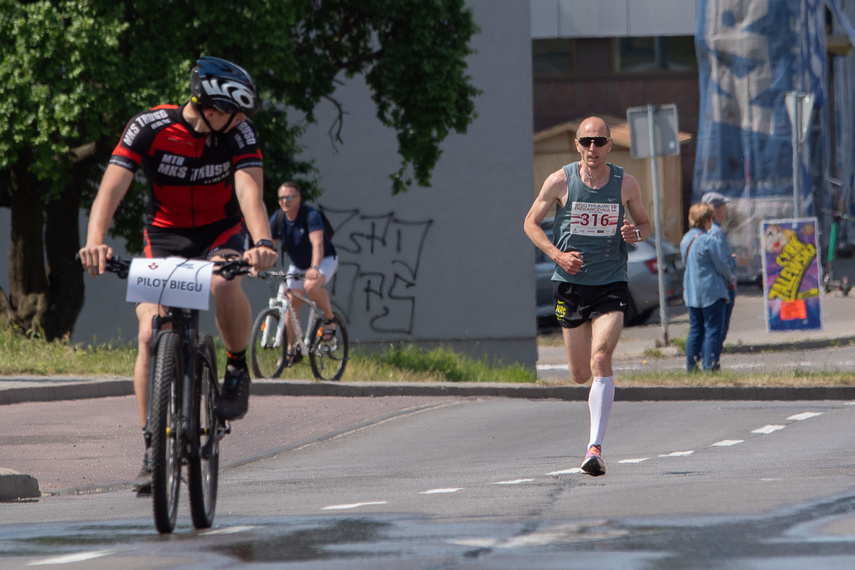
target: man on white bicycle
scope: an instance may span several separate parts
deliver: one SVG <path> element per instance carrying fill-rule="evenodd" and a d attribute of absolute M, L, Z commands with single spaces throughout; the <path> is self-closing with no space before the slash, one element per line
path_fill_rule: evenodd
<path fill-rule="evenodd" d="M 281 210 L 270 217 L 270 231 L 274 242 L 281 241 L 282 252 L 287 254 L 290 260 L 288 274 L 302 274 L 302 279 L 289 279 L 287 285 L 290 289 L 303 290 L 323 310 L 324 318 L 323 340 L 330 340 L 335 334 L 335 325 L 328 292 L 324 287 L 333 277 L 338 267 L 337 253 L 328 235 L 331 228 L 326 228 L 320 212 L 311 206 L 301 204 L 301 191 L 299 185 L 294 182 L 284 182 L 278 190 L 278 199 Z M 289 367 L 301 360 L 303 356 L 298 348 L 294 348 L 295 332 L 286 320 L 287 345 L 286 364 Z M 302 302 L 294 296 L 289 297 L 296 311 L 300 309 Z"/>

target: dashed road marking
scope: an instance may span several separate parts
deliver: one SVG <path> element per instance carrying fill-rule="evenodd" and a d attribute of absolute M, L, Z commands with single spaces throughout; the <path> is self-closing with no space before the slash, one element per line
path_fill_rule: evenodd
<path fill-rule="evenodd" d="M 98 551 L 93 551 L 76 553 L 28 563 L 27 566 L 51 565 L 68 564 L 77 563 L 111 555 L 119 551 L 116 550 L 100 550 Z"/>
<path fill-rule="evenodd" d="M 535 481 L 529 478 L 527 479 L 521 479 L 505 481 L 495 482 L 492 484 L 499 485 L 516 485 Z"/>
<path fill-rule="evenodd" d="M 462 488 L 439 488 L 421 492 L 422 495 L 441 494 L 454 493 L 462 490 Z"/>
<path fill-rule="evenodd" d="M 711 447 L 727 447 L 739 444 L 744 442 L 744 440 L 724 440 L 711 444 L 710 448 Z"/>
<path fill-rule="evenodd" d="M 644 457 L 646 458 L 636 458 L 624 459 L 617 462 L 620 464 L 637 464 L 645 461 L 649 459 L 649 458 Z"/>
<path fill-rule="evenodd" d="M 763 434 L 770 434 L 776 431 L 781 430 L 786 427 L 782 425 L 774 425 L 770 424 L 754 430 L 750 433 Z"/>
<path fill-rule="evenodd" d="M 375 501 L 373 502 L 366 502 L 347 504 L 337 505 L 333 505 L 325 507 L 321 510 L 344 510 L 353 509 L 365 506 L 369 506 L 384 505 L 389 503 L 386 501 Z"/>
<path fill-rule="evenodd" d="M 690 455 L 694 453 L 694 450 L 689 450 L 687 451 L 677 451 L 667 454 L 662 454 L 657 457 L 659 457 L 663 458 L 668 457 L 679 457 L 686 456 Z"/>
<path fill-rule="evenodd" d="M 257 527 L 253 526 L 250 526 L 237 526 L 211 530 L 204 531 L 198 534 L 207 536 L 214 535 L 219 535 L 234 534 L 251 530 Z"/>
<path fill-rule="evenodd" d="M 793 415 L 787 418 L 787 420 L 800 421 L 806 420 L 823 414 L 819 412 L 804 412 L 802 413 Z"/>

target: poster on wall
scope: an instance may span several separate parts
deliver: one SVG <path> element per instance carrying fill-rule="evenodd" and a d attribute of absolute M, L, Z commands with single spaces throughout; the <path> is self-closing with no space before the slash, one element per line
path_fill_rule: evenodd
<path fill-rule="evenodd" d="M 763 277 L 767 327 L 768 332 L 778 332 L 798 330 L 818 330 L 822 328 L 820 294 L 821 276 L 817 248 L 817 218 L 796 219 L 770 220 L 762 222 L 761 242 L 763 246 Z"/>

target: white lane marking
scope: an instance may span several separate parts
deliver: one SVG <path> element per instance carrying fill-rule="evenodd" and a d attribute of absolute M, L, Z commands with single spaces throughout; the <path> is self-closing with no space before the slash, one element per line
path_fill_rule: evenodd
<path fill-rule="evenodd" d="M 225 527 L 225 528 L 209 530 L 198 533 L 201 535 L 221 535 L 234 534 L 248 531 L 258 527 L 252 526 L 246 525 L 248 526 L 243 526 Z"/>
<path fill-rule="evenodd" d="M 491 538 L 472 538 L 470 539 L 449 540 L 449 544 L 451 544 L 468 547 L 483 548 L 490 548 L 494 546 L 498 543 L 497 539 Z"/>
<path fill-rule="evenodd" d="M 382 505 L 388 504 L 388 501 L 376 501 L 372 502 L 365 502 L 349 504 L 335 505 L 328 506 L 323 508 L 322 510 L 344 510 L 353 509 L 365 506 L 369 506 Z"/>
<path fill-rule="evenodd" d="M 646 458 L 635 458 L 625 459 L 618 461 L 618 463 L 623 464 L 637 464 L 645 461 L 649 459 L 649 458 L 644 457 Z"/>
<path fill-rule="evenodd" d="M 761 481 L 766 482 L 770 482 L 781 481 L 784 479 L 782 478 L 761 478 Z"/>
<path fill-rule="evenodd" d="M 519 479 L 515 480 L 495 482 L 492 484 L 499 485 L 516 485 L 524 483 L 532 482 L 535 480 L 533 479 Z"/>
<path fill-rule="evenodd" d="M 775 425 L 770 424 L 754 430 L 750 433 L 763 434 L 770 434 L 776 431 L 781 430 L 786 427 L 782 425 Z"/>
<path fill-rule="evenodd" d="M 786 419 L 796 421 L 801 421 L 812 418 L 817 416 L 822 415 L 822 413 L 814 412 L 803 412 L 803 413 L 792 415 Z"/>
<path fill-rule="evenodd" d="M 710 447 L 726 447 L 736 445 L 744 442 L 744 440 L 723 440 L 710 445 Z"/>
<path fill-rule="evenodd" d="M 454 493 L 462 490 L 462 488 L 437 488 L 439 489 L 434 489 L 426 491 L 421 492 L 420 494 L 427 495 L 433 494 L 437 494 Z"/>
<path fill-rule="evenodd" d="M 673 452 L 669 454 L 662 454 L 657 457 L 659 457 L 663 458 L 668 457 L 677 457 L 686 456 L 690 455 L 694 453 L 694 450 L 691 450 L 687 451 L 679 451 Z"/>
<path fill-rule="evenodd" d="M 556 365 L 542 364 L 540 365 L 536 365 L 536 370 L 564 370 L 569 371 L 569 365 Z"/>
<path fill-rule="evenodd" d="M 101 550 L 97 551 L 93 551 L 76 553 L 28 563 L 27 566 L 51 565 L 62 564 L 70 564 L 94 559 L 111 555 L 117 552 L 117 550 Z"/>
<path fill-rule="evenodd" d="M 551 476 L 567 474 L 574 474 L 581 473 L 581 468 L 577 467 L 578 468 L 571 468 L 569 469 L 556 471 L 548 473 L 545 475 Z"/>

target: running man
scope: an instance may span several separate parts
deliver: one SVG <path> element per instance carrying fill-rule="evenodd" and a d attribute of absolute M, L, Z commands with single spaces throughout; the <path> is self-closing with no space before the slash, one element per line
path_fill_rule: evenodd
<path fill-rule="evenodd" d="M 602 445 L 614 398 L 615 389 L 612 357 L 621 333 L 629 296 L 627 282 L 627 243 L 636 243 L 649 237 L 651 229 L 637 180 L 619 167 L 605 162 L 613 144 L 608 126 L 600 117 L 585 118 L 579 126 L 575 143 L 581 159 L 551 174 L 546 180 L 525 219 L 524 230 L 534 244 L 557 263 L 553 278 L 556 317 L 561 326 L 572 380 L 583 385 L 593 376 L 588 402 L 590 414 L 590 435 L 585 459 L 581 466 L 582 472 L 595 476 L 605 474 L 605 464 L 602 458 Z M 552 207 L 556 208 L 553 234 L 554 244 L 539 225 Z M 633 224 L 625 220 L 625 212 L 630 214 Z"/>

